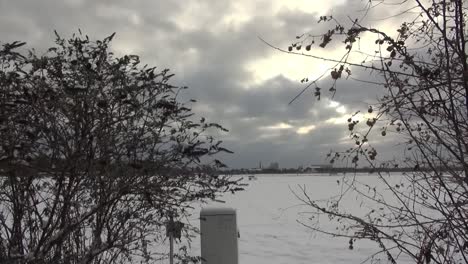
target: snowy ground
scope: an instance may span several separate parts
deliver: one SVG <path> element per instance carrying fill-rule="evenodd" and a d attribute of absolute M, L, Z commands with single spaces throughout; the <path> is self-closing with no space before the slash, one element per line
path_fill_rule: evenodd
<path fill-rule="evenodd" d="M 336 264 L 345 263 L 361 263 L 378 250 L 377 246 L 369 242 L 363 241 L 357 241 L 353 250 L 348 249 L 348 239 L 334 238 L 314 232 L 297 222 L 298 218 L 306 221 L 307 215 L 303 213 L 311 209 L 300 205 L 300 201 L 294 195 L 292 190 L 299 190 L 297 186 L 306 186 L 308 193 L 312 199 L 320 199 L 329 197 L 340 192 L 340 188 L 337 181 L 343 181 L 343 175 L 334 176 L 324 175 L 260 175 L 256 181 L 246 181 L 250 184 L 246 191 L 224 197 L 226 203 L 221 205 L 237 209 L 238 228 L 240 232 L 239 249 L 239 264 L 286 264 L 319 263 L 323 264 L 330 263 Z M 359 201 L 348 198 L 344 203 L 353 212 L 364 211 L 369 208 L 363 208 Z M 366 175 L 357 176 L 357 180 L 372 186 L 378 184 L 378 178 Z M 192 254 L 200 255 L 199 237 L 197 237 L 192 245 Z M 392 177 L 392 181 L 398 182 L 401 178 L 397 175 Z M 191 223 L 197 226 L 198 220 L 195 215 Z M 398 263 L 406 263 L 405 258 L 401 257 Z M 381 256 L 381 263 L 386 263 L 385 257 Z M 380 263 L 377 259 L 366 263 Z M 328 224 L 325 220 L 322 224 L 326 226 Z M 220 206 L 220 204 L 212 204 L 212 206 Z"/>

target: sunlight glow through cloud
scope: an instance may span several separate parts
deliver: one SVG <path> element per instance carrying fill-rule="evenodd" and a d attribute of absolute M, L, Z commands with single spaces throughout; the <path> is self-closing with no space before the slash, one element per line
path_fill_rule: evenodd
<path fill-rule="evenodd" d="M 263 59 L 258 59 L 250 62 L 245 65 L 245 69 L 252 74 L 252 80 L 247 85 L 257 85 L 275 77 L 281 75 L 291 80 L 298 81 L 304 78 L 314 79 L 328 71 L 332 64 L 328 62 L 318 62 L 309 58 L 296 56 L 292 56 L 289 54 L 276 52 L 272 55 Z"/>
<path fill-rule="evenodd" d="M 310 125 L 308 126 L 304 126 L 299 128 L 296 132 L 298 134 L 304 135 L 302 134 L 307 134 L 311 131 L 317 127 L 314 125 Z"/>
<path fill-rule="evenodd" d="M 349 115 L 342 115 L 344 116 L 337 117 L 333 117 L 326 120 L 325 123 L 327 123 L 337 125 L 343 125 L 347 124 L 347 120 L 349 117 Z"/>
<path fill-rule="evenodd" d="M 260 127 L 260 129 L 271 130 L 277 130 L 290 129 L 294 127 L 286 123 L 282 122 L 271 126 L 266 126 Z"/>
<path fill-rule="evenodd" d="M 329 107 L 334 108 L 336 112 L 342 114 L 346 114 L 347 111 L 345 106 L 341 104 L 342 103 L 336 101 L 330 100 Z"/>
<path fill-rule="evenodd" d="M 273 10 L 277 12 L 285 9 L 294 10 L 299 10 L 303 12 L 309 13 L 313 13 L 322 14 L 329 12 L 334 7 L 346 3 L 346 0 L 324 1 L 314 1 L 312 4 L 310 0 L 298 0 L 294 1 L 273 1 Z"/>

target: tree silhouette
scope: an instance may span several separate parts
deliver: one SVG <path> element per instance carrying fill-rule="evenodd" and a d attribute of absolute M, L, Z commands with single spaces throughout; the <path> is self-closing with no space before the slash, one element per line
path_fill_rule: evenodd
<path fill-rule="evenodd" d="M 310 199 L 305 189 L 296 194 L 306 204 L 313 208 L 311 222 L 302 222 L 309 227 L 331 235 L 348 237 L 351 249 L 356 240 L 364 239 L 376 242 L 389 262 L 396 263 L 401 254 L 408 256 L 418 263 L 468 263 L 468 167 L 467 163 L 468 145 L 468 72 L 466 48 L 466 2 L 459 0 L 426 2 L 417 0 L 397 3 L 409 8 L 399 15 L 403 21 L 395 32 L 387 32 L 361 24 L 362 19 L 349 19 L 350 23 L 341 23 L 338 18 L 331 16 L 321 16 L 318 22 L 331 24 L 330 29 L 321 34 L 306 33 L 301 35 L 286 49 L 273 47 L 284 52 L 332 62 L 336 64 L 329 72 L 333 85 L 329 90 L 332 96 L 340 92 L 335 84 L 357 70 L 369 70 L 381 79 L 372 82 L 377 86 L 384 87 L 384 91 L 376 104 L 368 107 L 367 116 L 363 121 L 356 114 L 349 118 L 347 127 L 355 146 L 345 151 L 329 153 L 330 162 L 347 158 L 355 165 L 363 161 L 375 168 L 404 165 L 415 169 L 396 185 L 392 179 L 379 172 L 379 177 L 388 192 L 386 196 L 356 177 L 346 177 L 339 184 L 344 187 L 342 194 L 323 202 Z M 382 138 L 391 136 L 404 144 L 405 148 L 400 155 L 400 162 L 384 162 L 379 160 L 379 149 L 373 144 Z M 362 215 L 350 212 L 341 206 L 344 197 L 351 193 L 373 207 Z M 317 48 L 328 48 L 330 44 L 343 45 L 344 55 L 339 59 L 320 57 L 313 53 Z M 315 94 L 319 99 L 322 91 L 317 82 L 326 77 L 322 76 L 315 80 L 304 78 L 305 86 L 303 92 L 315 87 Z M 369 1 L 364 14 L 369 14 L 379 8 L 396 3 L 385 1 Z M 340 228 L 329 231 L 319 224 L 323 216 L 335 221 Z M 376 49 L 362 51 L 359 44 L 371 39 Z"/>
<path fill-rule="evenodd" d="M 210 156 L 225 150 L 211 134 L 211 130 L 226 130 L 216 123 L 207 123 L 203 117 L 198 123 L 189 105 L 195 101 L 183 103 L 178 98 L 178 93 L 186 87 L 179 88 L 170 84 L 171 73 L 167 69 L 159 71 L 154 67 L 140 66 L 139 57 L 134 55 L 116 57 L 109 48 L 114 34 L 102 40 L 92 41 L 80 33 L 66 40 L 56 33 L 55 45 L 39 56 L 34 50 L 25 53 L 23 42 L 4 43 L 0 53 L 0 263 L 110 263 L 149 262 L 161 257 L 155 246 L 164 238 L 164 224 L 169 215 L 179 218 L 190 214 L 192 202 L 216 198 L 219 193 L 242 190 L 239 182 L 217 174 L 200 160 L 208 160 L 214 167 L 224 165 Z"/>

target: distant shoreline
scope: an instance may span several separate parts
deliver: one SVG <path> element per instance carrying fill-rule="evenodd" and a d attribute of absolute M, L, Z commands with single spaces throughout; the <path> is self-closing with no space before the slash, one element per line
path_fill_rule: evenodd
<path fill-rule="evenodd" d="M 390 173 L 397 172 L 395 173 L 416 172 L 428 172 L 434 170 L 430 168 L 411 168 L 407 167 L 401 168 L 397 167 L 393 168 L 367 168 L 369 167 L 361 168 L 350 168 L 342 167 L 340 168 L 318 168 L 302 170 L 298 169 L 235 169 L 220 171 L 221 174 L 240 175 L 247 175 L 270 174 L 329 174 L 329 175 L 345 173 L 366 173 L 370 174 L 377 173 Z M 445 168 L 437 168 L 437 171 L 449 171 Z M 461 169 L 453 168 L 451 169 L 456 171 Z"/>

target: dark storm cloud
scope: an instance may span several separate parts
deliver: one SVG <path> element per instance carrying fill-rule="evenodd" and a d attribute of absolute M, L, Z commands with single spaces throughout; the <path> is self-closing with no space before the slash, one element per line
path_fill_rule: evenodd
<path fill-rule="evenodd" d="M 284 8 L 275 13 L 269 13 L 272 1 L 261 1 L 254 13 L 246 13 L 243 21 L 221 22 L 238 3 L 231 1 L 192 2 L 188 1 L 88 1 L 82 0 L 46 1 L 20 0 L 12 1 L 0 0 L 0 41 L 5 42 L 16 40 L 28 41 L 30 47 L 41 49 L 53 45 L 54 29 L 64 36 L 69 36 L 79 28 L 92 38 L 102 38 L 117 31 L 113 47 L 117 53 L 134 53 L 140 55 L 143 62 L 163 68 L 169 68 L 177 74 L 173 81 L 178 85 L 190 86 L 182 99 L 195 98 L 199 102 L 193 106 L 198 115 L 222 124 L 231 131 L 227 134 L 220 134 L 227 147 L 235 151 L 234 155 L 225 156 L 226 163 L 234 167 L 254 167 L 261 161 L 265 163 L 276 161 L 285 167 L 324 162 L 324 155 L 331 149 L 345 148 L 344 139 L 347 135 L 346 123 L 337 124 L 336 119 L 343 117 L 343 111 L 365 110 L 368 104 L 374 102 L 377 95 L 382 88 L 367 84 L 341 80 L 338 85 L 338 91 L 333 100 L 340 103 L 332 103 L 326 91 L 331 84 L 326 80 L 318 83 L 325 91 L 320 102 L 315 99 L 312 88 L 290 106 L 288 102 L 305 86 L 281 73 L 284 65 L 273 65 L 278 71 L 269 79 L 255 82 L 255 74 L 263 69 L 249 68 L 246 66 L 279 53 L 259 41 L 259 36 L 275 45 L 286 48 L 298 34 L 311 31 L 320 32 L 326 29 L 328 25 L 316 23 L 318 15 L 323 15 L 323 11 L 312 13 L 295 9 Z M 339 5 L 333 8 L 333 13 L 346 14 L 351 10 L 359 10 L 359 3 L 352 5 Z M 368 73 L 356 70 L 352 76 L 367 78 Z"/>

